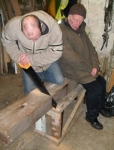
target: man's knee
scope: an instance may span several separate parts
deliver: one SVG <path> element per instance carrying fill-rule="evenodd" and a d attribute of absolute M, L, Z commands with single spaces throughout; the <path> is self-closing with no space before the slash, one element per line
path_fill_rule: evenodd
<path fill-rule="evenodd" d="M 59 85 L 63 84 L 65 80 L 65 78 L 61 76 L 57 79 L 56 83 L 57 82 L 56 84 Z"/>
<path fill-rule="evenodd" d="M 96 79 L 103 87 L 106 87 L 106 81 L 103 77 L 99 75 Z"/>
<path fill-rule="evenodd" d="M 98 96 L 102 94 L 103 89 L 102 85 L 98 82 L 97 81 L 93 81 L 93 82 L 83 85 L 83 86 L 86 90 L 86 96 L 88 96 L 92 98 Z"/>

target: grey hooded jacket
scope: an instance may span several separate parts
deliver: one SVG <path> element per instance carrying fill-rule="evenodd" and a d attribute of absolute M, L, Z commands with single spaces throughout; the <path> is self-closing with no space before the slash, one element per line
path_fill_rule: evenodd
<path fill-rule="evenodd" d="M 7 52 L 14 61 L 18 62 L 18 59 L 22 54 L 27 53 L 29 57 L 30 63 L 35 70 L 39 72 L 41 72 L 48 68 L 52 62 L 56 61 L 57 60 L 61 57 L 63 49 L 62 40 L 62 33 L 60 28 L 56 21 L 49 15 L 43 11 L 36 11 L 27 14 L 23 16 L 19 16 L 15 17 L 8 22 L 3 30 L 2 35 L 2 40 L 1 38 L 4 47 L 5 47 Z M 33 42 L 33 41 L 26 38 L 21 29 L 21 22 L 22 18 L 28 15 L 32 15 L 30 14 L 37 16 L 42 23 L 42 35 L 38 38 L 36 42 Z"/>

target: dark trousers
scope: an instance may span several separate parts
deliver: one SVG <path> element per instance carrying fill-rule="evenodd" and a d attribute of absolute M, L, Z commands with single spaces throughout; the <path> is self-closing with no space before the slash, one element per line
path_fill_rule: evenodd
<path fill-rule="evenodd" d="M 86 89 L 86 93 L 85 95 L 87 108 L 86 117 L 91 120 L 93 120 L 99 116 L 99 113 L 100 109 L 104 108 L 105 104 L 106 88 L 106 82 L 104 78 L 99 75 L 96 79 L 95 81 L 85 84 L 82 84 L 82 86 Z"/>

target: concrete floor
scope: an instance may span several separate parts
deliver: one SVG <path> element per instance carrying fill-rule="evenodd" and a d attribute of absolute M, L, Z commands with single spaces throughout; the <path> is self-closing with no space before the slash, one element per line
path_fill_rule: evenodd
<path fill-rule="evenodd" d="M 109 119 L 105 118 L 100 115 L 99 117 L 99 121 L 104 125 L 104 129 L 100 131 L 95 129 L 91 127 L 89 123 L 85 121 L 85 110 L 80 117 L 77 121 L 73 120 L 73 125 L 71 129 L 68 132 L 59 145 L 60 146 L 57 146 L 43 139 L 37 134 L 34 131 L 34 126 L 33 126 L 24 133 L 15 141 L 11 144 L 7 146 L 0 142 L 0 150 L 114 150 L 114 116 Z M 0 88 L 1 90 L 0 95 L 0 99 L 1 109 L 14 101 L 19 98 L 23 95 L 22 90 L 23 90 L 21 80 L 21 75 L 7 75 L 3 76 L 0 76 Z M 13 91 L 13 95 L 11 91 Z M 11 82 L 12 84 L 9 83 Z M 85 105 L 84 108 L 85 109 Z"/>

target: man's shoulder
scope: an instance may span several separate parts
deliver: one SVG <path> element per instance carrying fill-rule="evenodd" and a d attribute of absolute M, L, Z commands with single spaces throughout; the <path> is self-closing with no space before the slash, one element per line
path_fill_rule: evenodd
<path fill-rule="evenodd" d="M 59 25 L 60 25 L 60 27 L 63 31 L 64 32 L 68 30 L 68 27 L 65 23 L 65 19 L 63 19 Z"/>
<path fill-rule="evenodd" d="M 14 29 L 14 27 L 17 28 L 15 27 L 19 27 L 20 22 L 21 18 L 21 16 L 17 16 L 13 18 L 8 21 L 6 25 L 7 26 Z"/>

